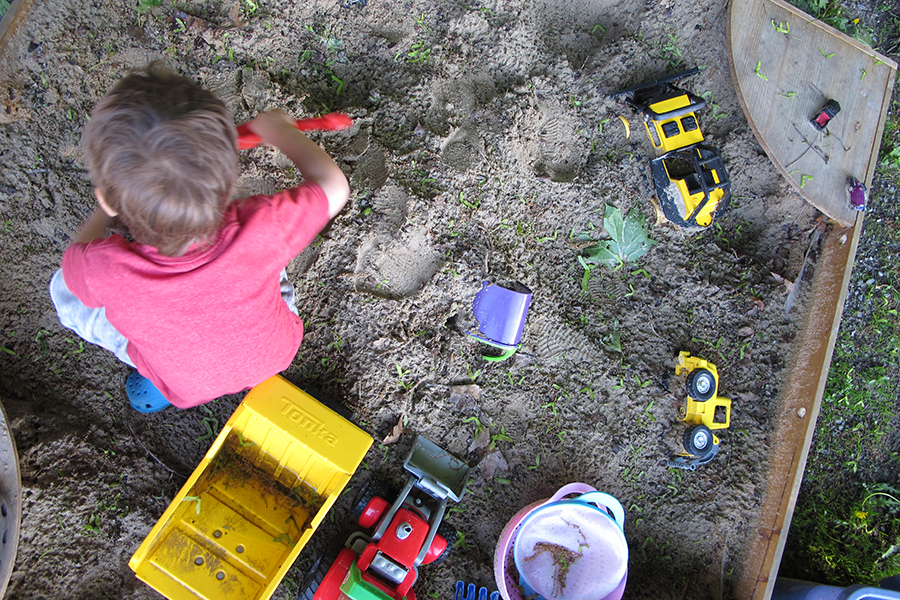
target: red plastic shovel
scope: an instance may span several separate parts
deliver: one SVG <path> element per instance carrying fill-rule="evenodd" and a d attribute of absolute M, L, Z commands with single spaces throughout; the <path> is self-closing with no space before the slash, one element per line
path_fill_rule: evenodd
<path fill-rule="evenodd" d="M 301 131 L 336 131 L 345 129 L 351 126 L 353 121 L 348 115 L 341 113 L 331 113 L 321 117 L 295 120 L 295 127 Z M 261 139 L 249 129 L 246 123 L 237 127 L 238 137 L 238 149 L 247 149 L 252 148 L 261 143 Z"/>

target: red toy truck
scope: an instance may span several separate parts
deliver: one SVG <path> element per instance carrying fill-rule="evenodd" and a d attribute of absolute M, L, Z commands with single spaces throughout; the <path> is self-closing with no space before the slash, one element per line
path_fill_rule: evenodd
<path fill-rule="evenodd" d="M 301 598 L 305 600 L 339 600 L 343 595 L 353 600 L 416 600 L 412 587 L 418 576 L 417 566 L 434 562 L 446 555 L 449 543 L 455 540 L 455 530 L 442 522 L 449 499 L 458 502 L 464 493 L 469 469 L 467 465 L 432 442 L 419 435 L 403 465 L 410 474 L 402 491 L 392 504 L 378 495 L 364 493 L 357 506 L 359 526 L 373 533 L 354 532 L 331 566 L 319 563 L 314 567 Z"/>

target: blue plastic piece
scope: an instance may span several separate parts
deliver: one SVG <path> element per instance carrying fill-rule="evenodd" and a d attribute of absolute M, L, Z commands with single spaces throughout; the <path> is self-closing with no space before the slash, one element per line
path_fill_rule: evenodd
<path fill-rule="evenodd" d="M 467 333 L 472 337 L 490 345 L 503 349 L 506 353 L 501 357 L 490 357 L 496 360 L 501 360 L 512 355 L 519 346 L 532 294 L 530 289 L 518 282 L 510 289 L 483 281 L 483 288 L 476 294 L 473 304 L 473 312 L 478 324 L 478 333 Z"/>
<path fill-rule="evenodd" d="M 475 584 L 468 584 L 468 586 L 462 581 L 458 581 L 456 584 L 454 600 L 482 600 L 500 600 L 500 595 L 498 591 L 489 592 L 485 587 L 478 588 L 477 593 Z"/>
<path fill-rule="evenodd" d="M 771 600 L 900 600 L 900 592 L 887 589 L 871 587 L 858 584 L 843 588 L 819 584 L 787 578 L 779 577 L 776 581 L 771 598 Z M 883 585 L 887 582 L 883 581 Z"/>
<path fill-rule="evenodd" d="M 150 380 L 140 374 L 136 371 L 133 371 L 126 380 L 126 393 L 133 408 L 138 411 L 144 413 L 150 413 L 160 411 L 171 405 L 169 402 Z"/>

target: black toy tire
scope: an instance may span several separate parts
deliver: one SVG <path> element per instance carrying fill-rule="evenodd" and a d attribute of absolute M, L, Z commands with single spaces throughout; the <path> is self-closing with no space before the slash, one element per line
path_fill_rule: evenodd
<path fill-rule="evenodd" d="M 687 381 L 687 385 L 688 395 L 696 401 L 703 402 L 710 400 L 716 394 L 716 381 L 712 372 L 706 369 L 697 369 L 689 374 Z"/>
<path fill-rule="evenodd" d="M 703 458 L 707 456 L 714 448 L 714 440 L 713 435 L 710 429 L 704 425 L 700 425 L 689 429 L 685 433 L 683 439 L 683 444 L 685 449 L 689 454 Z"/>
<path fill-rule="evenodd" d="M 432 564 L 440 563 L 446 559 L 457 540 L 458 536 L 458 532 L 456 528 L 446 521 L 442 521 L 438 526 L 437 533 L 447 541 L 447 546 L 443 553 L 437 557 Z"/>
<path fill-rule="evenodd" d="M 369 480 L 361 489 L 358 493 L 354 501 L 353 510 L 353 517 L 355 522 L 357 522 L 368 504 L 374 497 L 380 497 L 386 501 L 391 502 L 394 495 L 390 486 L 378 480 Z"/>
<path fill-rule="evenodd" d="M 324 550 L 318 557 L 311 566 L 304 579 L 297 595 L 297 600 L 314 600 L 314 596 L 325 577 L 337 558 L 338 553 L 333 550 Z"/>

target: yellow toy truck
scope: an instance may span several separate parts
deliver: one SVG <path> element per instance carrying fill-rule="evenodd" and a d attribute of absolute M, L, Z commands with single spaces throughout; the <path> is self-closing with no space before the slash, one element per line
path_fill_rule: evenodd
<path fill-rule="evenodd" d="M 731 196 L 731 185 L 721 157 L 716 149 L 702 143 L 704 138 L 699 127 L 696 112 L 706 107 L 706 101 L 690 92 L 674 86 L 673 82 L 699 73 L 699 69 L 695 68 L 619 91 L 613 96 L 621 98 L 642 116 L 647 134 L 658 156 L 649 163 L 660 209 L 666 219 L 682 227 L 708 227 L 716 216 L 728 206 Z"/>
<path fill-rule="evenodd" d="M 128 563 L 140 579 L 171 600 L 190 599 L 231 600 L 268 600 L 371 447 L 372 437 L 280 376 L 274 376 L 249 391 L 211 446 L 206 455 Z"/>
<path fill-rule="evenodd" d="M 689 352 L 681 351 L 678 357 L 675 368 L 676 376 L 686 374 L 687 397 L 679 409 L 678 419 L 693 425 L 683 435 L 683 452 L 677 454 L 668 462 L 668 466 L 694 471 L 698 466 L 710 462 L 718 452 L 720 441 L 711 431 L 728 428 L 730 424 L 731 400 L 718 395 L 718 373 L 715 365 L 703 359 L 691 356 Z"/>

